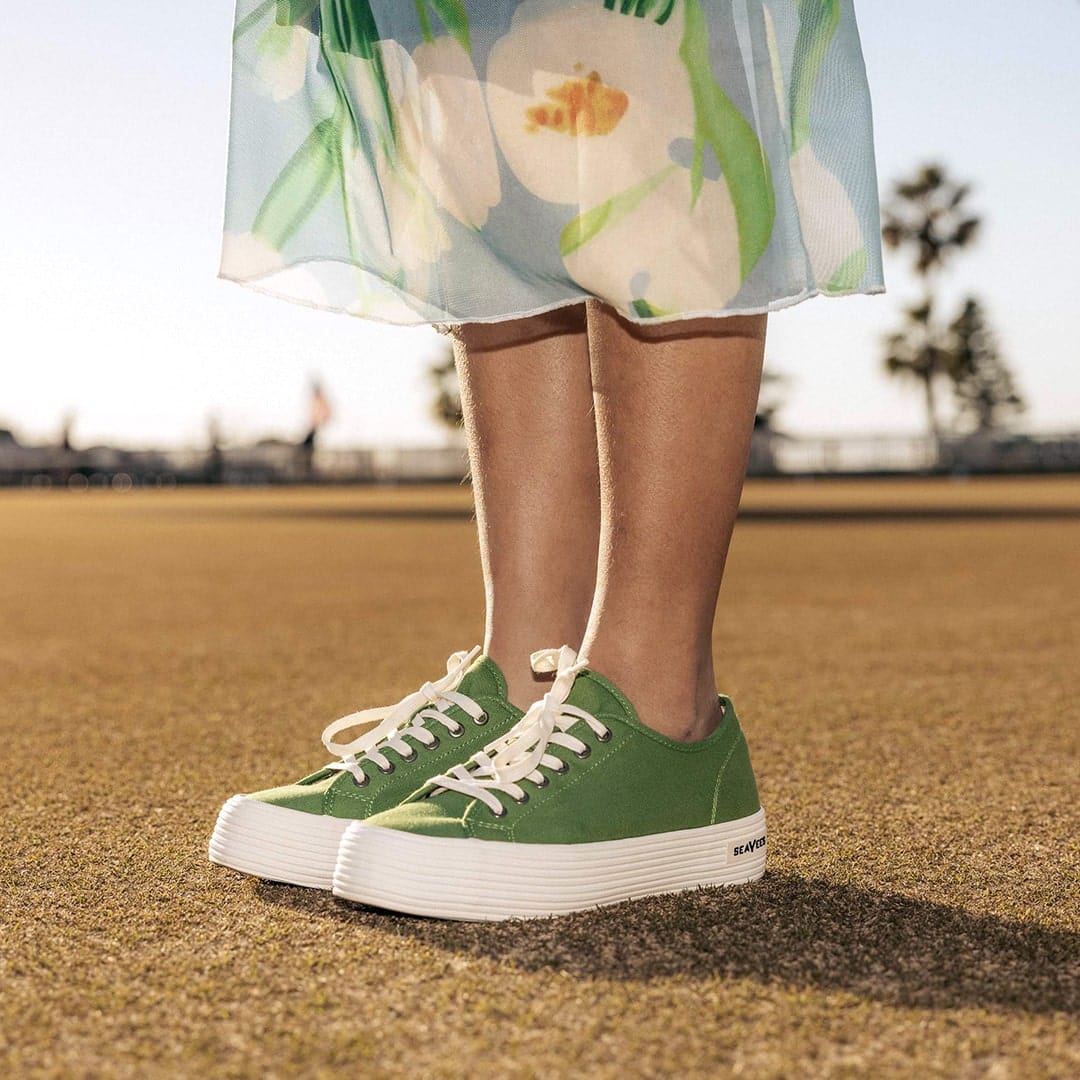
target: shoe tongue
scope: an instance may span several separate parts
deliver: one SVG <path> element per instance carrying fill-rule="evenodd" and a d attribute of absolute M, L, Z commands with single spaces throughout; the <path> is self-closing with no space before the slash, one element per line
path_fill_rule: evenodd
<path fill-rule="evenodd" d="M 483 697 L 507 699 L 507 689 L 505 679 L 499 667 L 487 656 L 481 654 L 463 674 L 457 691 L 475 699 Z"/>

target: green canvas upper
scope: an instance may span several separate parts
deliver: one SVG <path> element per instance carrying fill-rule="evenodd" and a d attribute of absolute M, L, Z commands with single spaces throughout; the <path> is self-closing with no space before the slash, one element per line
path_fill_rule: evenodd
<path fill-rule="evenodd" d="M 571 844 L 611 840 L 700 827 L 739 819 L 758 812 L 760 804 L 747 744 L 730 698 L 720 694 L 724 714 L 716 731 L 697 743 L 677 742 L 642 724 L 630 702 L 611 681 L 586 667 L 577 673 L 564 701 L 590 714 L 610 733 L 605 739 L 584 720 L 564 719 L 562 730 L 589 746 L 585 758 L 566 747 L 550 742 L 546 752 L 564 763 L 562 767 L 539 766 L 545 785 L 525 777 L 515 784 L 528 798 L 523 804 L 501 789 L 492 788 L 504 812 L 500 817 L 482 799 L 462 791 L 426 786 L 400 805 L 371 817 L 369 824 L 430 836 L 538 843 Z"/>
<path fill-rule="evenodd" d="M 393 765 L 393 772 L 384 773 L 372 763 L 358 759 L 368 780 L 362 787 L 351 772 L 338 769 L 324 768 L 292 784 L 252 793 L 249 798 L 307 813 L 359 820 L 396 805 L 420 788 L 428 778 L 470 757 L 490 742 L 505 734 L 522 717 L 522 712 L 508 701 L 506 681 L 500 669 L 490 658 L 481 655 L 463 674 L 456 690 L 474 700 L 486 712 L 487 722 L 478 723 L 457 705 L 451 704 L 440 710 L 462 728 L 461 734 L 455 738 L 439 721 L 428 721 L 425 726 L 439 739 L 437 747 L 428 748 L 418 738 L 405 734 L 404 739 L 415 751 L 416 757 L 411 760 L 391 748 L 381 750 Z"/>

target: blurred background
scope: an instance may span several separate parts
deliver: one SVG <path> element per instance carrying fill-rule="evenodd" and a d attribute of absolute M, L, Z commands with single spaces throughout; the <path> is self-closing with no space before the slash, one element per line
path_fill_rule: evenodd
<path fill-rule="evenodd" d="M 453 368 L 445 340 L 428 328 L 402 328 L 306 309 L 216 279 L 223 210 L 233 7 L 228 1 L 179 11 L 168 6 L 47 0 L 34 18 L 6 19 L 3 28 L 0 197 L 5 231 L 0 277 L 0 483 L 79 487 L 180 483 L 460 479 L 464 469 Z M 857 7 L 874 104 L 888 294 L 805 303 L 772 315 L 752 475 L 1035 472 L 1080 470 L 1080 368 L 1073 315 L 1080 284 L 1079 145 L 1074 114 L 1080 99 L 1080 6 L 1073 0 L 1043 0 L 1023 8 L 968 0 L 910 0 L 901 6 L 866 0 Z"/>

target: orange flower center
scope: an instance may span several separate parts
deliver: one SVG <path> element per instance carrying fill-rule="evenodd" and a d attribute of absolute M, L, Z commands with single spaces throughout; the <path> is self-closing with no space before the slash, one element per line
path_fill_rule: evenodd
<path fill-rule="evenodd" d="M 626 111 L 629 101 L 628 95 L 618 88 L 604 84 L 598 72 L 593 70 L 585 77 L 572 78 L 546 91 L 547 101 L 526 108 L 526 132 L 533 133 L 544 128 L 573 136 L 584 135 L 602 135 L 610 133 L 617 125 Z"/>

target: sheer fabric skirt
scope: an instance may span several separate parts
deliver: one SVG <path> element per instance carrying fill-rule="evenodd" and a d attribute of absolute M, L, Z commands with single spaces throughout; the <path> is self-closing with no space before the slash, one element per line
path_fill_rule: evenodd
<path fill-rule="evenodd" d="M 233 76 L 221 277 L 315 307 L 401 324 L 449 324 L 517 318 L 596 296 L 632 319 L 645 322 L 773 310 L 815 296 L 884 292 L 871 105 L 852 0 L 238 0 L 233 45 Z"/>

